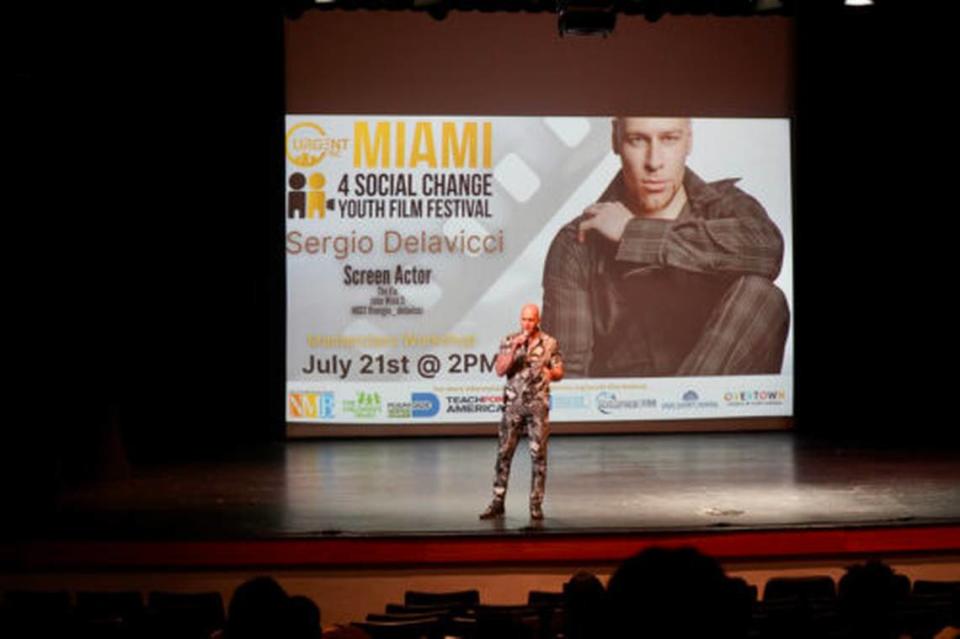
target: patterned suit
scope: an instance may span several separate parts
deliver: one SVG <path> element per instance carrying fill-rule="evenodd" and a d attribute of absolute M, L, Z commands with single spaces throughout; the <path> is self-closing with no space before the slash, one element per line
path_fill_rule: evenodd
<path fill-rule="evenodd" d="M 507 379 L 504 390 L 504 411 L 499 428 L 499 442 L 494 481 L 494 503 L 502 503 L 506 495 L 512 459 L 520 436 L 526 429 L 531 460 L 532 472 L 530 496 L 530 506 L 538 506 L 543 502 L 547 468 L 547 449 L 549 434 L 550 378 L 544 373 L 544 369 L 562 366 L 562 361 L 557 340 L 541 331 L 531 344 L 517 349 L 512 363 L 506 374 Z M 505 337 L 500 344 L 500 354 L 510 354 L 512 340 L 521 333 L 515 333 Z"/>
<path fill-rule="evenodd" d="M 598 233 L 588 231 L 584 244 L 577 241 L 580 217 L 563 227 L 553 240 L 544 268 L 543 326 L 564 343 L 568 377 L 635 377 L 758 374 L 780 373 L 791 311 L 782 292 L 773 284 L 783 260 L 783 238 L 760 204 L 729 180 L 707 183 L 686 167 L 683 183 L 688 199 L 677 220 L 633 218 L 627 224 L 620 242 L 611 242 Z M 623 176 L 619 173 L 600 201 L 625 201 Z"/>

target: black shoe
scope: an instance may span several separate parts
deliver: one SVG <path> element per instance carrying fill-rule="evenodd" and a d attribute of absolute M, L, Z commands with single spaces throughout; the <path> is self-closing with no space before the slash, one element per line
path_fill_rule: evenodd
<path fill-rule="evenodd" d="M 495 500 L 489 504 L 487 508 L 479 515 L 479 519 L 484 520 L 493 519 L 503 517 L 505 511 L 503 502 Z"/>
<path fill-rule="evenodd" d="M 544 515 L 541 504 L 530 504 L 530 518 L 533 520 L 539 521 L 544 519 Z"/>

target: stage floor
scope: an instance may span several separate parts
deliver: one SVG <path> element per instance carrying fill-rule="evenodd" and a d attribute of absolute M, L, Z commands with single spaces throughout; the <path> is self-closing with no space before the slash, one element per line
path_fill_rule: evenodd
<path fill-rule="evenodd" d="M 61 494 L 55 512 L 38 524 L 34 539 L 224 540 L 523 535 L 531 532 L 527 506 L 530 466 L 525 439 L 518 445 L 504 521 L 479 521 L 477 515 L 490 500 L 496 441 L 492 438 L 291 441 L 220 460 L 136 468 L 132 478 L 77 486 Z M 822 529 L 827 528 L 954 525 L 960 522 L 960 451 L 865 450 L 801 444 L 794 433 L 764 433 L 586 436 L 554 436 L 550 442 L 545 521 L 535 528 L 538 534 L 618 534 Z"/>

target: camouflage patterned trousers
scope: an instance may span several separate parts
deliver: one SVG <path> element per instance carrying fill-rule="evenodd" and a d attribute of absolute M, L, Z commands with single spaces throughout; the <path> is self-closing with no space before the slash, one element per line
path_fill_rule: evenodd
<path fill-rule="evenodd" d="M 547 466 L 547 447 L 549 435 L 549 423 L 548 418 L 549 404 L 537 399 L 526 403 L 518 399 L 506 404 L 499 428 L 499 444 L 495 470 L 494 499 L 501 502 L 505 499 L 513 456 L 523 430 L 526 430 L 531 461 L 532 478 L 531 476 L 530 503 L 540 505 L 544 497 Z"/>

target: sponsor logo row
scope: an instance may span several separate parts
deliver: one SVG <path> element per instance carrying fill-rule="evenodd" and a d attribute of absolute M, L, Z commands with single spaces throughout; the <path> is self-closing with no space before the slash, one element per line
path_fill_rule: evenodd
<path fill-rule="evenodd" d="M 503 396 L 498 394 L 474 395 L 446 395 L 442 397 L 430 392 L 411 392 L 409 401 L 384 401 L 377 391 L 358 391 L 348 398 L 341 398 L 338 407 L 334 391 L 303 391 L 288 393 L 287 412 L 290 418 L 331 420 L 337 417 L 350 416 L 356 419 L 368 419 L 384 417 L 398 419 L 430 419 L 440 414 L 442 406 L 445 414 L 482 414 L 503 412 Z M 753 405 L 781 405 L 787 400 L 784 389 L 724 391 L 720 400 L 702 396 L 691 388 L 675 399 L 662 400 L 652 397 L 624 397 L 615 392 L 603 391 L 593 394 L 558 393 L 551 396 L 551 409 L 556 410 L 573 411 L 594 409 L 604 415 L 623 413 L 639 413 L 660 410 L 665 411 L 711 409 Z"/>
<path fill-rule="evenodd" d="M 363 391 L 355 393 L 353 397 L 342 400 L 337 408 L 334 391 L 320 391 L 318 392 L 292 392 L 288 394 L 287 411 L 290 418 L 333 419 L 340 415 L 351 415 L 356 418 L 363 419 L 377 418 L 384 416 L 400 419 L 431 418 L 438 414 L 440 409 L 440 401 L 436 394 L 425 392 L 411 392 L 409 401 L 383 401 L 379 393 Z"/>

